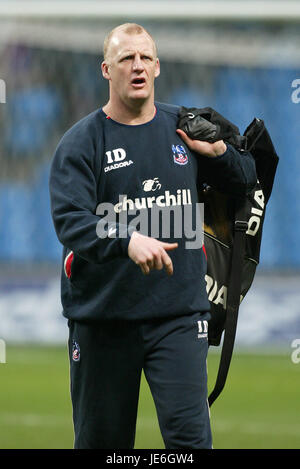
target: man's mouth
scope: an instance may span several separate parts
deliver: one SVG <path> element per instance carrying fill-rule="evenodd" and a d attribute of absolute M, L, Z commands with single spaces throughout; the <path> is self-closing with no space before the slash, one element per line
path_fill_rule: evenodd
<path fill-rule="evenodd" d="M 146 81 L 145 78 L 139 77 L 135 77 L 137 78 L 132 79 L 131 83 L 134 88 L 141 88 L 145 85 Z"/>

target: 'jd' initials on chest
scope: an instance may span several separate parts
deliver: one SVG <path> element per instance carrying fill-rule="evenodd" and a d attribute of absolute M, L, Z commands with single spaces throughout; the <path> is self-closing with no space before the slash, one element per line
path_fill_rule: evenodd
<path fill-rule="evenodd" d="M 107 159 L 107 163 L 110 164 L 124 160 L 126 157 L 126 152 L 123 148 L 119 148 L 111 151 L 107 151 L 106 153 Z"/>

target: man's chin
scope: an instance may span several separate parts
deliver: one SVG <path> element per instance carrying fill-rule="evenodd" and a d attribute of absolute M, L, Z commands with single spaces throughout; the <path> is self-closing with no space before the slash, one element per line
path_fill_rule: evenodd
<path fill-rule="evenodd" d="M 147 91 L 143 89 L 135 89 L 137 90 L 133 90 L 129 93 L 129 97 L 133 99 L 142 99 L 147 100 L 149 97 L 149 91 Z"/>
<path fill-rule="evenodd" d="M 139 107 L 148 102 L 151 98 L 148 93 L 138 93 L 134 92 L 136 93 L 131 93 L 128 97 L 128 103 L 130 103 L 132 105 L 139 106 Z"/>

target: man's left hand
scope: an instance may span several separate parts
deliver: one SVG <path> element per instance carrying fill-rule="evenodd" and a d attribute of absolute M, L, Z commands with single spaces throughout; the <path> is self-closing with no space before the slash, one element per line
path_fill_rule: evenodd
<path fill-rule="evenodd" d="M 210 157 L 214 157 L 219 156 L 225 153 L 227 149 L 227 147 L 223 140 L 219 140 L 213 143 L 210 143 L 206 141 L 196 140 L 191 139 L 185 132 L 180 129 L 175 130 L 178 134 L 191 150 L 202 155 Z"/>

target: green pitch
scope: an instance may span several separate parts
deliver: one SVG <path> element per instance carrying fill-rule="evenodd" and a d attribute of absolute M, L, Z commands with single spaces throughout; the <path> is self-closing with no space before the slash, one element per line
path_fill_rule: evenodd
<path fill-rule="evenodd" d="M 290 357 L 291 350 L 285 353 L 269 354 L 235 352 L 225 390 L 211 408 L 214 448 L 300 448 L 300 401 L 299 397 L 300 381 L 300 364 L 293 364 Z M 6 364 L 0 364 L 0 449 L 15 448 L 73 448 L 73 434 L 69 393 L 68 365 L 66 347 L 10 346 L 8 343 L 6 351 Z M 148 448 L 157 449 L 164 448 L 158 427 L 154 405 L 144 378 L 141 387 L 141 394 L 137 427 L 136 448 Z M 219 358 L 217 348 L 208 356 L 209 390 L 214 383 Z"/>

